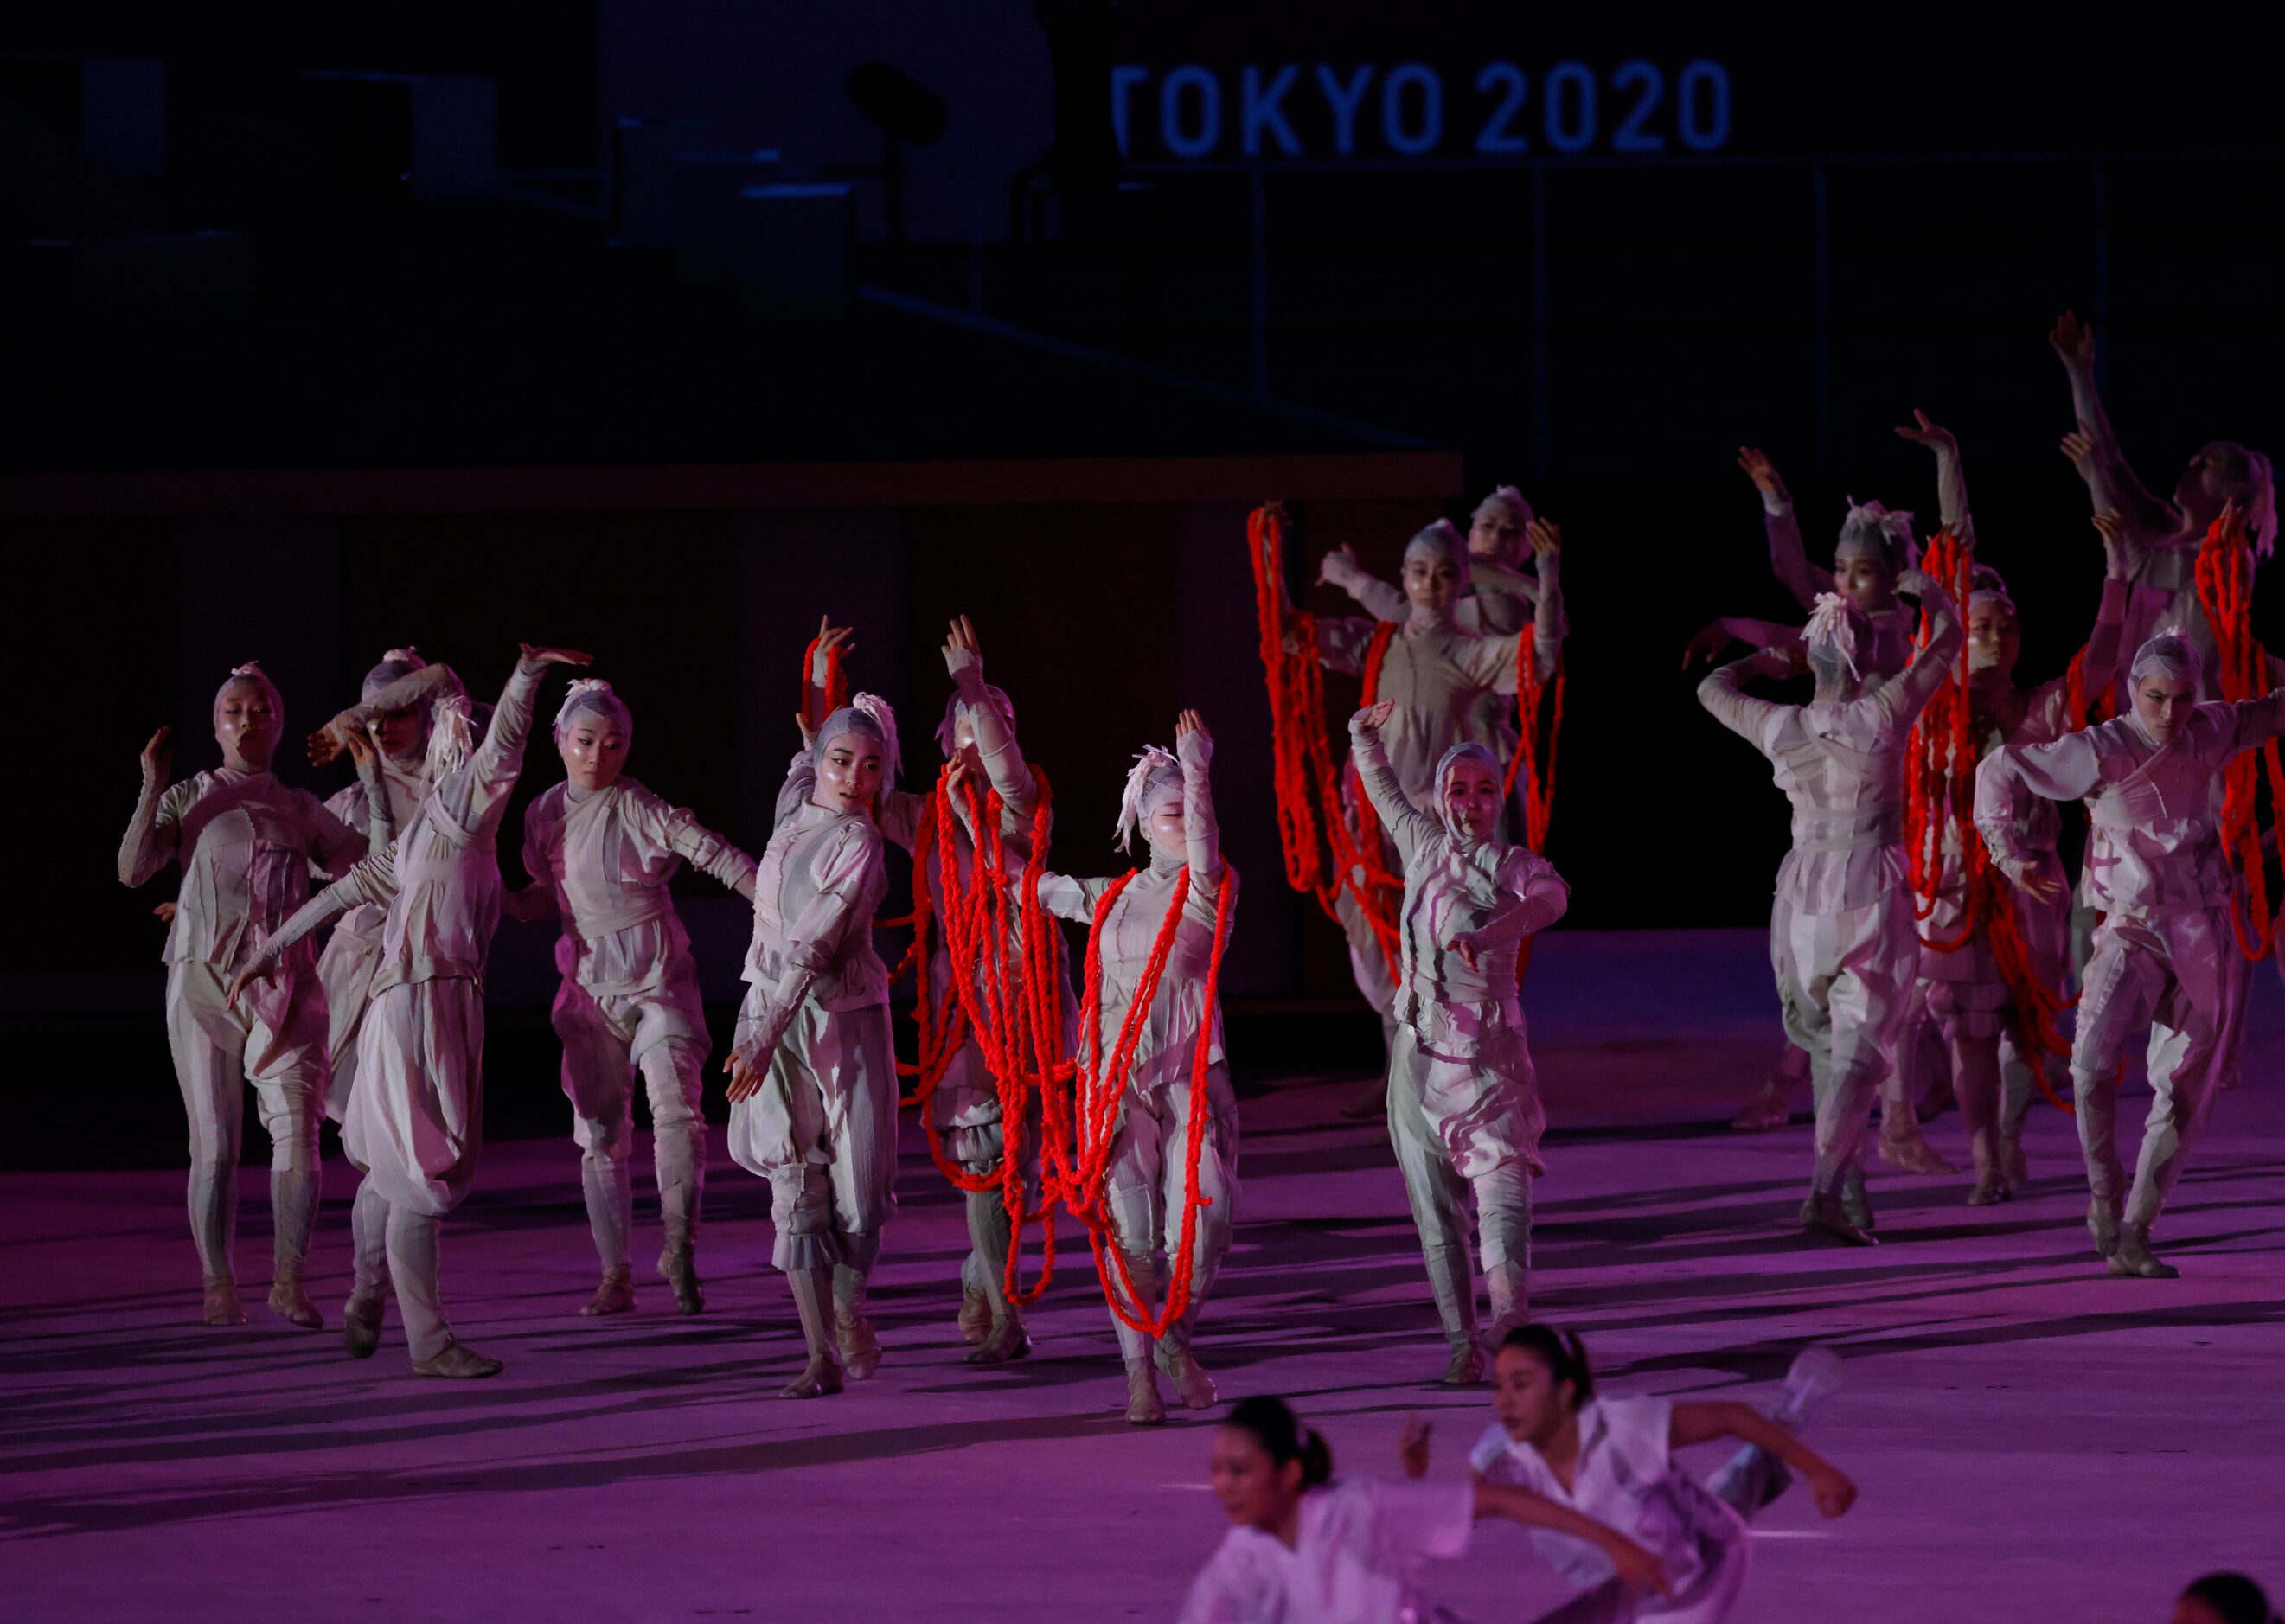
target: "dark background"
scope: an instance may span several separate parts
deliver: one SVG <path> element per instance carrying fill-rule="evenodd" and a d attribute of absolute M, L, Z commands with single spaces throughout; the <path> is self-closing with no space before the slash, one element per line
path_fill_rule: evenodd
<path fill-rule="evenodd" d="M 2067 305 L 2097 322 L 2111 412 L 2136 467 L 2159 490 L 2207 438 L 2279 447 L 2281 145 L 2265 11 L 2223 6 L 2128 25 L 1950 7 L 1733 15 L 1702 7 L 632 4 L 190 8 L 80 2 L 13 5 L 0 26 L 0 220 L 12 316 L 0 360 L 0 506 L 40 792 L 12 800 L 25 924 L 0 947 L 0 1018 L 35 1069 L 116 1043 L 157 1068 L 157 925 L 112 874 L 144 737 L 172 719 L 181 773 L 208 764 L 207 701 L 231 663 L 263 657 L 302 725 L 332 712 L 386 646 L 409 640 L 492 688 L 522 638 L 591 647 L 637 710 L 636 775 L 758 848 L 804 639 L 821 610 L 860 624 L 859 678 L 903 707 L 910 784 L 932 773 L 942 620 L 969 611 L 1068 812 L 1057 860 L 1098 868 L 1126 757 L 1193 703 L 1219 723 L 1225 825 L 1250 884 L 1232 993 L 1259 1012 L 1347 996 L 1337 938 L 1278 886 L 1243 538 L 1250 500 L 1292 497 L 1299 562 L 1345 539 L 1386 570 L 1409 530 L 1512 480 L 1566 528 L 1571 691 L 1551 854 L 1574 883 L 1574 929 L 1753 925 L 1763 919 L 1785 821 L 1763 763 L 1701 714 L 1675 663 L 1688 632 L 1716 613 L 1785 616 L 1735 446 L 1765 445 L 1791 482 L 1814 553 L 1853 494 L 1934 514 L 1929 458 L 1890 432 L 1920 406 L 1959 435 L 1983 545 L 2025 609 L 2025 679 L 2058 673 L 2091 620 L 2101 569 L 2083 490 L 2056 451 L 2069 401 L 2044 333 Z M 635 240 L 629 211 L 664 120 L 689 145 L 778 150 L 781 180 L 851 186 L 850 250 L 833 311 L 756 321 L 728 289 L 681 280 L 674 243 Z M 495 184 L 449 197 L 397 182 L 406 133 L 306 71 L 481 75 L 497 87 Z M 942 100 L 944 134 L 906 151 L 900 234 L 847 75 L 868 61 L 899 68 Z M 163 60 L 164 102 L 124 115 L 156 162 L 109 162 L 82 56 Z M 496 1019 L 546 1069 L 545 937 L 509 929 L 494 974 Z M 1391 146 L 1378 87 L 1408 63 L 1442 86 L 1442 139 L 1418 154 Z M 1193 158 L 1166 141 L 1165 84 L 1187 67 L 1213 82 L 1221 138 Z M 1730 89 L 1724 138 L 1692 148 L 1676 122 L 1676 85 L 1692 63 L 1716 63 Z M 1294 64 L 1291 155 L 1270 132 L 1244 150 L 1241 80 Z M 712 999 L 734 999 L 739 910 L 688 887 Z M 842 468 L 839 485 L 712 498 L 696 467 Z M 608 504 L 503 493 L 500 471 L 640 474 Z M 1374 70 L 1347 155 L 1312 75 Z M 1511 152 L 1479 152 L 1500 62 L 1527 82 Z M 1134 459 L 1262 459 L 1237 487 L 1170 461 L 1121 481 Z M 1129 85 L 1125 155 L 1111 133 L 1110 68 Z M 1664 96 L 1620 150 L 1642 80 L 1645 64 Z M 1043 462 L 1085 470 L 1075 492 L 1040 500 Z M 915 468 L 973 470 L 956 499 Z M 371 477 L 316 490 L 296 475 L 346 469 Z M 554 781 L 543 742 L 522 794 Z M 1551 131 L 1546 90 L 1574 90 Z"/>

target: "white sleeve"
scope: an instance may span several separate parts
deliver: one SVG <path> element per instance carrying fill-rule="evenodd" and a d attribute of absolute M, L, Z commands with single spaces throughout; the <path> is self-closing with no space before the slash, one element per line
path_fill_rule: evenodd
<path fill-rule="evenodd" d="M 1504 1482 L 1511 1480 L 1512 1473 L 1504 1467 L 1510 1457 L 1510 1440 L 1504 1428 L 1496 1424 L 1487 1427 L 1472 1447 L 1468 1458 L 1472 1471 L 1494 1480 Z"/>
<path fill-rule="evenodd" d="M 1235 1530 L 1226 1537 L 1197 1574 L 1186 1597 L 1177 1624 L 1268 1624 L 1285 1616 L 1276 1575 L 1237 1541 Z"/>
<path fill-rule="evenodd" d="M 1376 1536 L 1384 1554 L 1401 1565 L 1422 1557 L 1451 1558 L 1465 1554 L 1474 1525 L 1474 1486 L 1463 1482 L 1373 1482 L 1359 1485 L 1373 1495 Z"/>
<path fill-rule="evenodd" d="M 1639 1478 L 1655 1479 L 1671 1471 L 1672 1400 L 1662 1397 L 1643 1397 L 1604 1400 L 1600 1406 L 1603 1420 L 1609 1432 L 1609 1446 L 1616 1450 Z"/>

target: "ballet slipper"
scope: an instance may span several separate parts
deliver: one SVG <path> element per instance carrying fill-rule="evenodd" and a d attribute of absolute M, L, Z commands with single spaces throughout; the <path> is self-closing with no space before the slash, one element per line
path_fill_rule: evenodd
<path fill-rule="evenodd" d="M 2179 1277 L 2179 1270 L 2157 1258 L 2149 1249 L 2148 1228 L 2139 1225 L 2126 1224 L 2119 1228 L 2116 1248 L 2107 1259 L 2107 1267 L 2112 1275 L 2154 1279 L 2171 1279 Z"/>
<path fill-rule="evenodd" d="M 269 1308 L 294 1325 L 305 1330 L 323 1330 L 323 1316 L 308 1298 L 302 1281 L 297 1274 L 279 1276 L 274 1282 L 268 1300 Z"/>
<path fill-rule="evenodd" d="M 353 1293 L 345 1304 L 342 1310 L 344 1345 L 349 1356 L 355 1359 L 370 1358 L 376 1350 L 381 1338 L 383 1321 L 383 1300 L 378 1292 L 367 1294 L 361 1291 Z"/>
<path fill-rule="evenodd" d="M 1162 1425 L 1166 1418 L 1165 1407 L 1158 1390 L 1151 1361 L 1148 1358 L 1127 1364 L 1128 1399 L 1126 1413 L 1126 1421 L 1134 1425 Z"/>
<path fill-rule="evenodd" d="M 428 1360 L 412 1361 L 412 1369 L 416 1376 L 450 1379 L 483 1379 L 499 1375 L 505 1369 L 503 1361 L 480 1353 L 454 1340 L 436 1356 Z"/>
<path fill-rule="evenodd" d="M 224 1276 L 207 1279 L 204 1287 L 203 1320 L 206 1324 L 216 1326 L 238 1325 L 247 1323 L 247 1316 L 239 1300 L 234 1278 Z"/>
<path fill-rule="evenodd" d="M 1155 1358 L 1158 1365 L 1175 1385 L 1184 1407 L 1195 1410 L 1209 1408 L 1218 1401 L 1218 1393 L 1214 1384 L 1187 1347 L 1171 1353 L 1162 1342 L 1156 1350 Z"/>
<path fill-rule="evenodd" d="M 592 1298 L 580 1309 L 581 1315 L 593 1317 L 619 1314 L 632 1311 L 637 1306 L 630 1272 L 622 1268 L 605 1272 Z"/>

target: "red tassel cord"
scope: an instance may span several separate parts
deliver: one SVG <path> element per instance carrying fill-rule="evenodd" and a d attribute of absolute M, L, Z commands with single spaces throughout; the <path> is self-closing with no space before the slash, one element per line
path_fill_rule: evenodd
<path fill-rule="evenodd" d="M 2219 831 L 2222 851 L 2237 883 L 2232 889 L 2231 922 L 2241 950 L 2250 961 L 2265 956 L 2275 944 L 2280 924 L 2263 856 L 2258 795 L 2266 776 L 2271 821 L 2285 805 L 2285 767 L 2281 767 L 2279 741 L 2272 738 L 2257 749 L 2239 753 L 2224 770 L 2225 796 Z M 2234 702 L 2258 697 L 2271 690 L 2269 655 L 2250 628 L 2255 557 L 2247 541 L 2242 516 L 2233 514 L 2210 524 L 2195 561 L 2195 589 L 2219 650 L 2219 685 L 2225 700 Z"/>

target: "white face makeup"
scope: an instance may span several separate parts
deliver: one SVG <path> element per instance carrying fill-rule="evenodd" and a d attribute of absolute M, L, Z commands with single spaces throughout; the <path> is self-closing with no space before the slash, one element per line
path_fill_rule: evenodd
<path fill-rule="evenodd" d="M 1482 762 L 1470 757 L 1456 764 L 1444 778 L 1441 801 L 1449 824 L 1476 843 L 1491 839 L 1496 828 L 1503 797 L 1499 776 Z"/>
<path fill-rule="evenodd" d="M 1472 522 L 1468 537 L 1469 551 L 1473 557 L 1505 561 L 1516 556 L 1522 544 L 1525 529 L 1510 508 L 1503 505 L 1483 514 Z"/>
<path fill-rule="evenodd" d="M 1145 831 L 1153 846 L 1172 858 L 1187 859 L 1186 823 L 1182 801 L 1179 796 L 1160 800 L 1144 818 Z"/>
<path fill-rule="evenodd" d="M 222 691 L 216 704 L 215 735 L 223 750 L 225 765 L 235 770 L 258 773 L 269 770 L 282 726 L 282 718 L 276 713 L 268 687 L 262 683 L 235 679 Z"/>
<path fill-rule="evenodd" d="M 813 804 L 846 814 L 868 811 L 882 784 L 884 768 L 882 745 L 869 734 L 853 727 L 834 734 L 817 759 L 817 783 L 812 797 Z"/>
<path fill-rule="evenodd" d="M 409 763 L 418 758 L 424 748 L 420 713 L 415 708 L 376 714 L 367 724 L 367 734 L 380 752 L 386 759 Z"/>
<path fill-rule="evenodd" d="M 1970 670 L 1976 672 L 1991 671 L 2003 682 L 2011 680 L 2020 651 L 2020 633 L 2014 618 L 2001 603 L 1987 602 L 1971 606 L 1967 619 L 1967 639 Z"/>
<path fill-rule="evenodd" d="M 1403 589 L 1409 602 L 1417 608 L 1440 613 L 1450 606 L 1458 592 L 1460 574 L 1457 566 L 1443 556 L 1423 553 L 1406 559 L 1402 574 Z"/>
<path fill-rule="evenodd" d="M 1853 549 L 1835 554 L 1833 568 L 1836 591 L 1851 599 L 1860 609 L 1869 614 L 1883 609 L 1893 600 L 1892 584 L 1887 566 L 1876 557 Z"/>
<path fill-rule="evenodd" d="M 557 742 L 569 782 L 586 792 L 604 789 L 616 781 L 623 769 L 630 742 L 617 720 L 593 710 L 583 710 L 561 730 Z"/>
<path fill-rule="evenodd" d="M 2151 740 L 2160 745 L 2165 744 L 2197 704 L 2194 684 L 2187 678 L 2176 678 L 2162 669 L 2151 669 L 2132 682 L 2132 702 L 2136 718 Z"/>

